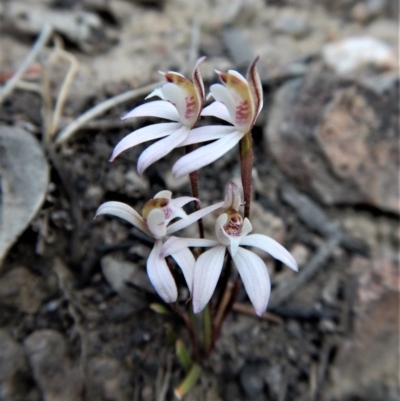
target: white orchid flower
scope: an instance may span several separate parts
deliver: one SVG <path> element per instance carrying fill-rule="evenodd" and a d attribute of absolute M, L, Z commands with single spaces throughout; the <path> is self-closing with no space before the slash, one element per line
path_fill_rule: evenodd
<path fill-rule="evenodd" d="M 230 70 L 226 73 L 216 71 L 222 83 L 212 85 L 208 97 L 213 96 L 215 101 L 201 112 L 201 116 L 214 116 L 230 123 L 234 126 L 209 126 L 201 127 L 191 130 L 188 137 L 178 146 L 182 146 L 218 139 L 214 142 L 200 148 L 180 158 L 174 165 L 172 171 L 175 178 L 191 173 L 215 161 L 235 146 L 244 136 L 250 132 L 263 106 L 263 95 L 261 82 L 256 67 L 258 56 L 248 68 L 246 79 L 236 71 Z"/>
<path fill-rule="evenodd" d="M 123 120 L 134 117 L 142 117 L 146 116 L 163 118 L 174 122 L 156 124 L 139 129 L 124 137 L 116 146 L 111 156 L 110 161 L 114 161 L 117 156 L 124 151 L 130 148 L 147 141 L 164 138 L 147 148 L 140 156 L 138 160 L 137 169 L 140 176 L 153 163 L 159 160 L 181 144 L 186 138 L 199 117 L 202 108 L 204 104 L 205 94 L 203 82 L 199 70 L 199 66 L 205 60 L 204 56 L 197 61 L 193 73 L 193 82 L 192 82 L 179 73 L 173 72 L 161 73 L 168 82 L 161 87 L 156 89 L 146 97 L 146 99 L 157 96 L 163 99 L 140 105 L 122 117 Z"/>
<path fill-rule="evenodd" d="M 147 260 L 147 273 L 153 286 L 162 299 L 168 303 L 175 302 L 177 298 L 177 288 L 164 256 L 161 256 L 161 250 L 165 237 L 190 225 L 206 215 L 221 207 L 223 202 L 210 206 L 188 215 L 184 211 L 182 207 L 189 202 L 198 200 L 196 198 L 188 197 L 179 197 L 175 199 L 171 199 L 172 193 L 169 191 L 161 191 L 155 195 L 155 197 L 146 203 L 143 208 L 142 216 L 129 206 L 123 203 L 113 201 L 102 204 L 97 211 L 95 217 L 104 214 L 110 214 L 121 218 L 127 221 L 155 240 L 154 246 Z M 182 271 L 191 294 L 193 289 L 193 276 L 195 260 L 190 250 L 186 247 L 182 247 L 181 249 L 170 254 L 174 259 Z M 174 218 L 180 218 L 180 220 L 168 225 Z"/>
<path fill-rule="evenodd" d="M 217 241 L 202 239 L 188 239 L 173 237 L 166 241 L 161 251 L 163 256 L 167 256 L 187 247 L 213 247 L 205 252 L 197 259 L 194 270 L 193 293 L 193 309 L 195 314 L 202 311 L 209 301 L 215 289 L 223 267 L 226 250 L 228 250 L 238 270 L 249 298 L 252 303 L 257 315 L 261 316 L 266 310 L 270 295 L 271 285 L 267 268 L 261 258 L 254 253 L 241 246 L 247 246 L 260 248 L 285 264 L 295 271 L 298 271 L 297 263 L 291 254 L 281 245 L 270 237 L 259 234 L 249 234 L 252 230 L 252 226 L 248 218 L 243 219 L 236 210 L 232 209 L 218 217 L 215 227 Z"/>

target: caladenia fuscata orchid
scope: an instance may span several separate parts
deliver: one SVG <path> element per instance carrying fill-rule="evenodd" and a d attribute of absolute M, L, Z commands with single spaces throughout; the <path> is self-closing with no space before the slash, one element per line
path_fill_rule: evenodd
<path fill-rule="evenodd" d="M 193 82 L 176 72 L 160 72 L 168 82 L 161 87 L 156 89 L 145 98 L 148 99 L 157 96 L 162 99 L 140 105 L 122 117 L 123 120 L 135 117 L 157 117 L 173 121 L 155 124 L 141 128 L 124 137 L 116 146 L 109 160 L 114 161 L 117 156 L 126 150 L 147 141 L 163 138 L 143 151 L 138 160 L 137 169 L 140 176 L 152 164 L 168 154 L 176 147 L 183 146 L 191 130 L 197 121 L 205 101 L 205 91 L 199 68 L 205 57 L 201 57 L 197 62 L 193 71 Z"/>
<path fill-rule="evenodd" d="M 214 292 L 224 264 L 225 254 L 227 250 L 236 266 L 248 295 L 257 315 L 261 316 L 266 311 L 271 289 L 271 284 L 267 268 L 259 256 L 243 247 L 255 247 L 261 249 L 288 266 L 295 271 L 298 271 L 297 263 L 291 254 L 281 245 L 270 237 L 260 234 L 249 234 L 252 230 L 252 226 L 248 218 L 243 219 L 238 210 L 240 203 L 237 199 L 238 190 L 234 183 L 230 183 L 224 205 L 225 212 L 218 217 L 215 224 L 215 232 L 217 240 L 210 240 L 198 238 L 182 238 L 172 237 L 166 241 L 162 248 L 162 257 L 181 251 L 186 247 L 211 247 L 211 249 L 201 254 L 197 260 L 194 269 L 193 300 L 193 309 L 195 314 L 201 312 L 210 300 Z M 234 196 L 228 193 L 233 190 Z"/>
<path fill-rule="evenodd" d="M 172 194 L 170 191 L 161 191 L 145 204 L 141 215 L 128 205 L 124 203 L 112 201 L 102 204 L 97 211 L 95 217 L 104 214 L 113 215 L 124 219 L 155 240 L 154 246 L 147 260 L 147 271 L 150 281 L 157 292 L 164 301 L 168 303 L 176 302 L 177 296 L 177 288 L 174 279 L 166 261 L 165 257 L 161 256 L 161 250 L 165 237 L 174 233 L 190 225 L 206 215 L 221 207 L 223 202 L 199 210 L 189 215 L 186 214 L 182 207 L 192 201 L 198 201 L 196 198 L 188 197 L 171 198 Z M 192 295 L 193 283 L 193 275 L 195 260 L 193 254 L 186 248 L 170 254 L 181 269 L 190 292 Z M 181 219 L 169 225 L 172 220 L 177 218 Z"/>
<path fill-rule="evenodd" d="M 252 179 L 253 156 L 251 132 L 263 105 L 262 86 L 256 67 L 258 57 L 250 65 L 245 78 L 236 71 L 218 72 L 221 84 L 210 85 L 210 95 L 216 100 L 202 110 L 205 98 L 203 83 L 198 69 L 204 57 L 198 60 L 193 72 L 193 82 L 175 72 L 162 73 L 168 82 L 151 93 L 148 97 L 158 96 L 161 100 L 149 102 L 135 108 L 122 118 L 147 116 L 164 118 L 175 122 L 163 122 L 138 129 L 121 140 L 115 148 L 110 160 L 114 160 L 123 151 L 144 142 L 159 139 L 142 153 L 138 161 L 138 171 L 141 176 L 147 167 L 167 154 L 174 148 L 185 146 L 187 154 L 178 160 L 172 169 L 175 179 L 189 173 L 193 197 L 184 196 L 172 199 L 170 191 L 166 190 L 158 193 L 144 205 L 141 215 L 128 205 L 120 202 L 107 202 L 100 206 L 95 215 L 110 214 L 128 221 L 155 241 L 147 261 L 147 271 L 150 281 L 161 298 L 172 307 L 187 327 L 192 346 L 192 357 L 179 339 L 176 348 L 176 354 L 187 376 L 175 390 L 175 394 L 180 398 L 193 386 L 200 374 L 199 358 L 208 356 L 212 350 L 218 337 L 222 323 L 234 304 L 242 281 L 257 316 L 261 316 L 266 310 L 271 290 L 271 284 L 267 268 L 263 261 L 251 248 L 260 248 L 297 272 L 297 263 L 289 252 L 275 240 L 263 234 L 251 234 L 250 210 Z M 224 201 L 199 210 L 198 180 L 197 171 L 221 157 L 238 143 L 241 166 L 241 182 L 243 189 L 244 201 L 237 185 L 231 181 L 226 188 Z M 190 294 L 184 306 L 178 300 L 178 289 L 169 264 L 171 256 L 182 271 Z M 215 222 L 215 239 L 204 239 L 201 218 L 218 209 L 222 209 Z M 199 238 L 180 238 L 171 235 L 195 222 L 199 224 Z M 231 124 L 194 127 L 200 115 L 217 117 Z M 165 305 L 151 304 L 153 310 L 166 315 L 171 312 Z M 194 202 L 195 212 L 187 215 L 182 208 L 190 202 Z M 231 269 L 234 263 L 238 272 L 233 278 Z M 218 296 L 211 302 L 218 283 Z M 198 148 L 197 143 L 212 142 Z M 244 217 L 240 212 L 244 205 Z M 201 320 L 192 313 L 200 314 Z"/>
<path fill-rule="evenodd" d="M 253 164 L 253 157 L 251 131 L 263 106 L 263 96 L 261 82 L 256 67 L 258 56 L 249 67 L 245 78 L 236 71 L 230 69 L 227 73 L 216 71 L 222 84 L 211 85 L 209 97 L 213 97 L 215 101 L 201 111 L 201 116 L 214 116 L 232 124 L 234 126 L 210 126 L 193 129 L 183 144 L 189 144 L 217 140 L 190 153 L 179 159 L 172 168 L 173 176 L 177 178 L 197 170 L 215 161 L 240 142 L 240 155 L 242 167 L 242 182 L 244 190 L 246 205 L 245 216 L 249 214 L 251 188 L 251 172 Z"/>

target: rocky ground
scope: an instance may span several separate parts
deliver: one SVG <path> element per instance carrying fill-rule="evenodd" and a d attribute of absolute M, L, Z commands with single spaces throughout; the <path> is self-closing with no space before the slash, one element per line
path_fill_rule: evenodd
<path fill-rule="evenodd" d="M 187 179 L 175 181 L 168 171 L 180 154 L 176 151 L 150 168 L 143 179 L 136 174 L 136 161 L 144 146 L 125 152 L 112 165 L 107 161 L 115 144 L 132 129 L 151 121 L 121 122 L 119 116 L 141 102 L 150 89 L 102 112 L 72 131 L 67 131 L 80 115 L 111 97 L 159 81 L 158 70 L 190 71 L 199 54 L 208 56 L 201 69 L 207 87 L 216 80 L 213 70 L 233 68 L 243 72 L 257 53 L 264 92 L 264 108 L 253 131 L 255 151 L 253 220 L 254 231 L 274 237 L 291 251 L 301 267 L 298 276 L 264 254 L 273 285 L 268 316 L 262 320 L 243 312 L 249 302 L 244 292 L 239 295 L 239 305 L 226 321 L 214 354 L 203 364 L 201 379 L 185 400 L 328 401 L 394 401 L 399 399 L 399 243 L 398 218 L 400 211 L 398 184 L 399 154 L 399 99 L 397 2 L 386 0 L 261 1 L 236 1 L 33 0 L 12 0 L 0 4 L 1 23 L 0 82 L 5 85 L 21 66 L 47 21 L 55 28 L 25 72 L 5 97 L 0 114 L 0 346 L 0 401 L 157 401 L 174 399 L 173 389 L 184 378 L 167 338 L 165 325 L 174 323 L 148 309 L 149 304 L 157 299 L 144 271 L 151 244 L 134 229 L 117 218 L 92 218 L 98 206 L 108 200 L 124 201 L 138 209 L 160 189 L 170 188 L 176 196 L 191 193 Z M 226 182 L 239 179 L 236 149 L 200 172 L 200 191 L 204 206 L 220 200 Z M 54 111 L 71 64 L 77 67 L 58 118 Z M 213 232 L 213 217 L 205 219 L 206 231 Z"/>

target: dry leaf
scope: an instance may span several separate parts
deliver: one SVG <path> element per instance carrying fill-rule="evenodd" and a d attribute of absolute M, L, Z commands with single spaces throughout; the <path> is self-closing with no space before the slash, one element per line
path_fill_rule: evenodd
<path fill-rule="evenodd" d="M 49 179 L 49 167 L 43 151 L 37 140 L 31 135 L 19 127 L 10 127 L 2 125 L 0 129 L 0 266 L 7 252 L 19 236 L 23 232 L 39 210 L 45 198 Z"/>

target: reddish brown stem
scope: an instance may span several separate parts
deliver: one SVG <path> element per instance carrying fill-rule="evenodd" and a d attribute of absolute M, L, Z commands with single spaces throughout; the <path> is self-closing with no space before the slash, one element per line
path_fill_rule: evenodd
<path fill-rule="evenodd" d="M 198 199 L 199 199 L 198 173 L 199 172 L 195 171 L 189 174 L 191 187 L 192 195 L 194 197 Z M 203 223 L 201 218 L 197 221 L 199 233 L 200 238 L 204 238 L 204 228 Z M 186 146 L 186 152 L 187 154 L 191 152 L 197 148 L 197 144 L 195 145 L 190 145 Z M 196 201 L 194 206 L 196 211 L 200 210 L 200 206 L 198 202 L 197 203 Z"/>
<path fill-rule="evenodd" d="M 251 131 L 242 138 L 239 144 L 240 146 L 241 173 L 242 184 L 243 188 L 245 205 L 244 216 L 249 218 L 250 214 L 250 210 L 252 193 L 252 171 L 254 160 L 254 156 L 252 146 L 252 142 Z"/>

